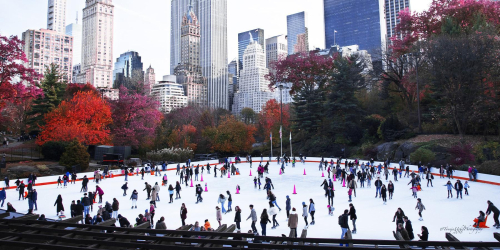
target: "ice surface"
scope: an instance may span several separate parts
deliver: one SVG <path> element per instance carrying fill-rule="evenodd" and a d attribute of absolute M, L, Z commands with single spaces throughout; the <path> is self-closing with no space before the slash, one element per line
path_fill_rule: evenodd
<path fill-rule="evenodd" d="M 500 207 L 500 186 L 471 182 L 470 196 L 464 195 L 463 199 L 456 199 L 454 191 L 453 198 L 448 199 L 445 184 L 448 180 L 436 176 L 433 181 L 434 187 L 426 187 L 426 179 L 422 185 L 423 191 L 417 193 L 426 208 L 423 212 L 423 221 L 418 221 L 418 212 L 415 208 L 417 201 L 412 196 L 408 184 L 411 178 L 405 178 L 395 183 L 395 196 L 384 205 L 380 198 L 375 198 L 375 188 L 372 181 L 372 188 L 361 188 L 358 181 L 357 197 L 353 197 L 353 203 L 357 212 L 357 232 L 352 238 L 365 239 L 394 239 L 392 232 L 397 227 L 392 220 L 397 208 L 401 207 L 412 222 L 416 241 L 423 225 L 429 229 L 429 240 L 445 240 L 445 232 L 451 232 L 461 241 L 495 241 L 492 234 L 500 230 L 492 228 L 477 230 L 472 230 L 473 219 L 478 216 L 479 210 L 486 211 L 488 199 Z M 252 170 L 247 163 L 236 164 L 242 175 L 221 178 L 219 173 L 216 179 L 213 174 L 213 167 L 210 175 L 205 171 L 203 176 L 204 182 L 193 182 L 201 183 L 203 188 L 208 184 L 208 192 L 203 192 L 204 203 L 196 204 L 195 188 L 182 185 L 181 199 L 169 204 L 167 187 L 162 186 L 160 192 L 160 200 L 157 204 L 155 223 L 161 216 L 165 216 L 167 229 L 175 229 L 181 226 L 180 211 L 181 203 L 185 203 L 188 211 L 186 223 L 193 224 L 198 220 L 202 225 L 207 218 L 215 229 L 218 225 L 215 208 L 217 204 L 218 195 L 230 190 L 233 200 L 233 212 L 223 215 L 222 224 L 234 224 L 234 207 L 239 206 L 242 210 L 242 231 L 246 232 L 251 229 L 251 220 L 245 220 L 250 214 L 249 204 L 254 204 L 259 218 L 264 208 L 269 208 L 265 191 L 254 188 L 253 181 L 260 158 L 254 157 Z M 289 235 L 289 229 L 287 225 L 285 206 L 286 195 L 290 195 L 292 207 L 296 208 L 299 215 L 299 232 L 305 225 L 302 215 L 302 201 L 308 204 L 311 197 L 316 205 L 315 224 L 308 227 L 308 237 L 327 238 L 339 238 L 341 233 L 337 218 L 343 210 L 348 208 L 347 188 L 342 188 L 342 184 L 338 181 L 334 184 L 335 192 L 334 205 L 335 209 L 333 217 L 328 215 L 327 203 L 321 183 L 324 179 L 318 169 L 318 163 L 297 163 L 294 169 L 289 163 L 283 175 L 279 175 L 279 167 L 275 161 L 270 166 L 268 177 L 272 179 L 275 188 L 273 191 L 282 210 L 276 215 L 280 226 L 272 231 L 270 222 L 267 226 L 267 236 Z M 103 201 L 111 201 L 116 197 L 120 203 L 119 213 L 126 217 L 133 224 L 137 216 L 149 208 L 144 182 L 161 184 L 161 178 L 147 174 L 144 181 L 140 176 L 128 177 L 129 189 L 125 197 L 121 188 L 124 183 L 124 176 L 101 181 L 100 186 L 104 192 Z M 58 194 L 62 195 L 67 217 L 70 213 L 69 209 L 72 200 L 80 199 L 84 195 L 80 192 L 81 182 L 69 184 L 67 188 L 59 188 L 55 185 L 36 186 L 38 193 L 38 214 L 44 214 L 49 218 L 56 218 L 56 210 L 54 203 Z M 18 193 L 12 189 L 7 191 L 7 201 L 11 202 L 18 212 L 26 213 L 28 209 L 28 201 L 17 201 Z M 131 209 L 130 193 L 135 189 L 139 192 L 138 209 Z M 174 171 L 166 171 L 169 185 L 180 179 Z M 41 177 L 37 182 L 54 181 L 57 177 Z M 96 183 L 90 180 L 88 190 L 95 191 Z M 491 226 L 495 223 L 491 214 L 486 225 Z M 95 216 L 99 204 L 94 204 L 94 210 L 90 215 Z M 236 184 L 241 186 L 240 194 L 235 194 Z M 489 176 L 490 180 L 500 182 L 500 178 Z M 259 220 L 256 225 L 260 234 L 261 230 Z M 294 184 L 298 194 L 292 195 Z M 313 157 L 306 160 L 320 160 Z M 248 177 L 251 169 L 253 177 Z M 82 178 L 84 174 L 78 174 L 78 178 Z M 393 176 L 389 175 L 389 180 L 393 180 Z M 305 168 L 307 175 L 302 175 Z"/>

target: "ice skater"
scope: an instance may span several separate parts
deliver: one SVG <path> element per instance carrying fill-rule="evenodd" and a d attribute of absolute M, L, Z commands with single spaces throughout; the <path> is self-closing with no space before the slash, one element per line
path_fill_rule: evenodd
<path fill-rule="evenodd" d="M 426 209 L 422 202 L 421 203 L 421 198 L 419 198 L 418 197 L 417 202 L 415 209 L 418 209 L 419 213 L 418 211 L 419 217 L 419 221 L 423 221 L 422 215 L 422 211 Z"/>

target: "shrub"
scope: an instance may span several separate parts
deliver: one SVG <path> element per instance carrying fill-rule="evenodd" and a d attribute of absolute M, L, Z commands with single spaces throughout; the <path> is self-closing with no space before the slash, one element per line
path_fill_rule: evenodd
<path fill-rule="evenodd" d="M 149 160 L 156 161 L 165 161 L 180 162 L 184 162 L 188 160 L 193 158 L 194 154 L 193 150 L 190 148 L 177 148 L 171 147 L 173 148 L 167 148 L 159 150 L 147 152 L 146 155 Z"/>
<path fill-rule="evenodd" d="M 42 145 L 42 149 L 41 150 L 43 155 L 46 160 L 50 160 L 59 161 L 67 146 L 68 146 L 68 142 L 54 141 L 49 141 Z"/>
<path fill-rule="evenodd" d="M 436 157 L 435 153 L 428 149 L 424 148 L 421 147 L 414 152 L 410 154 L 410 158 L 412 162 L 419 162 L 419 161 L 423 163 L 432 162 L 435 158 Z"/>
<path fill-rule="evenodd" d="M 474 147 L 473 153 L 476 158 L 476 160 L 480 162 L 487 161 L 500 160 L 500 144 L 499 142 L 489 141 L 491 142 L 486 142 L 478 144 Z"/>
<path fill-rule="evenodd" d="M 477 167 L 478 172 L 486 174 L 499 175 L 500 177 L 500 161 L 485 161 L 485 162 L 478 166 Z"/>
<path fill-rule="evenodd" d="M 448 151 L 451 155 L 451 161 L 453 165 L 462 165 L 468 163 L 474 162 L 475 157 L 472 153 L 472 145 L 470 144 L 459 144 L 454 146 Z"/>
<path fill-rule="evenodd" d="M 89 166 L 89 160 L 90 156 L 88 152 L 87 153 L 87 148 L 76 140 L 74 140 L 67 146 L 65 151 L 61 157 L 61 158 L 59 163 L 63 166 L 65 166 L 69 171 L 71 167 L 76 165 L 80 166 L 80 168 L 82 172 L 87 170 Z"/>
<path fill-rule="evenodd" d="M 391 116 L 381 123 L 379 128 L 378 129 L 378 135 L 383 139 L 386 141 L 394 141 L 403 138 L 407 138 L 408 136 L 409 130 L 405 128 L 405 126 L 401 123 L 399 121 L 396 116 Z"/>

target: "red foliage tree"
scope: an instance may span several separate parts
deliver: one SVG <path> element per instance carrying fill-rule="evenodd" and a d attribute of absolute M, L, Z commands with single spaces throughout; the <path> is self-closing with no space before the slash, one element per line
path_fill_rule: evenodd
<path fill-rule="evenodd" d="M 0 35 L 0 111 L 10 102 L 16 104 L 22 103 L 26 98 L 30 99 L 42 95 L 43 93 L 38 87 L 38 80 L 42 77 L 34 70 L 25 66 L 28 61 L 23 50 L 24 43 L 16 36 L 12 36 L 9 38 Z"/>
<path fill-rule="evenodd" d="M 197 145 L 194 141 L 194 137 L 196 137 L 197 133 L 197 128 L 190 124 L 186 124 L 188 125 L 183 125 L 179 128 L 174 129 L 168 138 L 168 141 L 169 145 L 178 148 L 190 148 L 194 150 L 192 151 L 196 151 Z"/>
<path fill-rule="evenodd" d="M 65 98 L 66 100 L 70 100 L 79 92 L 93 92 L 94 94 L 101 95 L 99 91 L 92 85 L 90 83 L 84 84 L 70 83 L 69 85 L 68 83 L 65 92 Z"/>
<path fill-rule="evenodd" d="M 250 151 L 255 141 L 254 135 L 257 129 L 252 125 L 248 125 L 243 122 L 238 120 L 233 116 L 229 116 L 225 116 L 217 127 L 209 127 L 203 131 L 203 135 L 210 138 L 211 145 L 211 149 L 214 151 L 229 153 L 237 153 L 243 151 Z"/>
<path fill-rule="evenodd" d="M 116 145 L 128 145 L 136 147 L 143 145 L 149 145 L 152 143 L 155 136 L 155 132 L 161 121 L 162 115 L 158 108 L 160 104 L 149 96 L 141 95 L 134 91 L 130 91 L 124 87 L 120 87 L 120 98 L 115 101 L 111 101 L 112 115 L 114 123 L 112 127 L 113 140 Z"/>
<path fill-rule="evenodd" d="M 42 131 L 36 142 L 38 145 L 42 145 L 46 142 L 51 141 L 64 141 L 69 142 L 75 139 L 85 145 L 90 145 L 107 144 L 111 142 L 110 131 L 109 127 L 112 122 L 111 114 L 111 110 L 107 102 L 98 95 L 92 92 L 79 92 L 69 101 L 64 101 L 55 109 L 45 116 L 46 125 L 42 126 Z"/>
<path fill-rule="evenodd" d="M 259 114 L 259 126 L 265 136 L 264 137 L 264 142 L 269 142 L 270 138 L 270 133 L 273 132 L 273 143 L 279 141 L 280 117 L 280 104 L 274 99 L 270 99 L 272 100 L 267 101 L 263 108 Z M 287 104 L 283 106 L 283 131 L 290 131 L 290 106 Z M 285 134 L 284 136 L 286 139 L 287 137 Z"/>

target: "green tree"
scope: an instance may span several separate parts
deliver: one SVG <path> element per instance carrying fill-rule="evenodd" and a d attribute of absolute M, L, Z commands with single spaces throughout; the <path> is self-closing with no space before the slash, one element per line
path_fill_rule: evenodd
<path fill-rule="evenodd" d="M 89 160 L 90 156 L 88 152 L 87 153 L 87 148 L 76 140 L 74 140 L 66 147 L 65 151 L 62 155 L 59 163 L 63 166 L 70 168 L 76 165 L 80 166 L 81 171 L 84 171 L 88 169 L 89 165 Z"/>
<path fill-rule="evenodd" d="M 334 139 L 335 143 L 346 144 L 358 144 L 363 135 L 360 125 L 364 117 L 364 112 L 361 107 L 358 100 L 354 94 L 366 86 L 365 75 L 365 61 L 363 57 L 357 56 L 352 56 L 348 58 L 339 56 L 333 61 L 336 69 L 332 74 L 332 81 L 327 87 L 327 99 L 325 103 L 325 109 L 327 113 L 326 118 L 328 131 Z"/>
<path fill-rule="evenodd" d="M 33 130 L 39 129 L 44 123 L 44 115 L 48 113 L 54 109 L 60 104 L 63 99 L 66 87 L 66 84 L 61 73 L 58 65 L 53 63 L 46 67 L 44 78 L 41 84 L 41 88 L 44 94 L 43 97 L 34 100 L 33 103 L 32 110 L 27 114 L 31 117 L 28 122 L 32 127 Z"/>
<path fill-rule="evenodd" d="M 240 113 L 243 120 L 247 125 L 255 122 L 256 115 L 255 111 L 251 108 L 250 108 L 246 107 L 248 108 L 243 108 Z"/>

